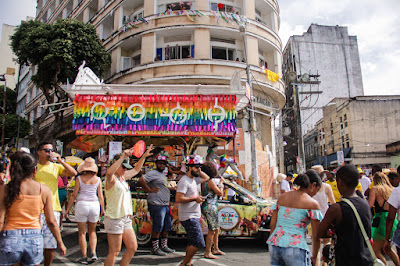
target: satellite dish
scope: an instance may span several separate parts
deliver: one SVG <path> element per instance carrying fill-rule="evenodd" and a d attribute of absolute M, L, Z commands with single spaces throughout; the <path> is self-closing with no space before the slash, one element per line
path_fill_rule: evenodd
<path fill-rule="evenodd" d="M 292 71 L 291 71 L 287 73 L 287 77 L 289 81 L 289 82 L 293 82 L 296 81 L 297 77 L 297 76 L 296 72 Z"/>
<path fill-rule="evenodd" d="M 304 82 L 309 82 L 310 80 L 309 74 L 306 73 L 301 76 L 301 81 Z"/>

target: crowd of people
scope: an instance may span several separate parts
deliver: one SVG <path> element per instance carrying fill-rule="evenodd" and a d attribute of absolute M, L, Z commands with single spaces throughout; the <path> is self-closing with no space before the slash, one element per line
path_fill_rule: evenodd
<path fill-rule="evenodd" d="M 97 244 L 96 225 L 104 214 L 104 225 L 108 241 L 108 253 L 104 265 L 114 265 L 124 243 L 126 249 L 120 261 L 120 265 L 128 265 L 139 247 L 132 224 L 133 210 L 129 180 L 138 177 L 138 185 L 148 192 L 148 210 L 152 220 L 151 253 L 160 257 L 176 251 L 167 244 L 172 220 L 170 205 L 171 192 L 175 194 L 175 200 L 179 205 L 178 214 L 180 222 L 187 232 L 188 243 L 182 265 L 192 265 L 192 259 L 200 247 L 205 249 L 204 258 L 217 259 L 219 255 L 226 255 L 219 248 L 219 230 L 217 201 L 224 193 L 223 179 L 218 174 L 216 166 L 211 161 L 204 162 L 200 155 L 187 157 L 181 169 L 173 168 L 168 161 L 168 154 L 162 151 L 155 155 L 151 144 L 133 167 L 130 163 L 133 147 L 114 156 L 106 172 L 104 183 L 98 175 L 99 170 L 94 159 L 88 156 L 76 169 L 67 163 L 54 151 L 51 143 L 43 142 L 37 146 L 37 156 L 25 151 L 19 151 L 10 155 L 7 167 L 10 174 L 1 176 L 0 193 L 0 264 L 9 265 L 20 263 L 29 265 L 52 264 L 56 249 L 64 256 L 66 249 L 61 236 L 60 229 L 62 218 L 68 219 L 71 208 L 75 205 L 75 220 L 78 226 L 78 242 L 82 255 L 78 262 L 85 265 L 98 260 L 96 249 Z M 395 265 L 399 265 L 400 241 L 400 226 L 396 217 L 400 207 L 400 167 L 394 172 L 384 172 L 378 164 L 373 166 L 371 179 L 361 169 L 351 165 L 342 166 L 336 171 L 327 171 L 319 164 L 299 175 L 289 173 L 281 178 L 280 196 L 273 207 L 270 226 L 271 234 L 267 242 L 270 246 L 270 265 L 319 265 L 324 262 L 330 265 L 373 265 L 377 260 L 384 265 L 388 265 L 384 255 L 388 255 Z M 142 169 L 148 156 L 155 156 L 155 169 L 142 175 Z M 68 177 L 75 177 L 75 188 L 67 203 L 64 191 L 68 183 Z M 177 186 L 169 186 L 167 168 L 179 175 Z M 202 213 L 207 220 L 208 234 L 204 240 L 200 221 Z M 310 236 L 312 244 L 311 252 L 307 240 Z M 89 236 L 89 254 L 86 238 L 87 232 Z M 61 203 L 65 204 L 65 212 L 63 216 Z M 392 250 L 392 242 L 397 249 Z"/>
<path fill-rule="evenodd" d="M 86 264 L 98 260 L 96 249 L 97 244 L 96 227 L 100 217 L 104 216 L 104 225 L 108 241 L 108 254 L 104 262 L 105 265 L 114 265 L 123 242 L 126 248 L 121 260 L 120 265 L 128 265 L 139 247 L 132 224 L 133 214 L 131 192 L 128 180 L 139 176 L 138 184 L 148 192 L 148 209 L 153 223 L 152 232 L 152 254 L 162 256 L 176 251 L 168 247 L 168 235 L 171 230 L 171 211 L 169 206 L 171 191 L 176 193 L 176 200 L 179 204 L 179 220 L 187 232 L 188 244 L 185 257 L 181 265 L 191 265 L 193 256 L 199 248 L 206 248 L 204 258 L 217 259 L 216 255 L 226 255 L 218 248 L 218 235 L 219 229 L 216 202 L 223 192 L 223 178 L 214 183 L 213 179 L 219 176 L 215 164 L 208 162 L 204 163 L 202 157 L 198 155 L 187 157 L 184 168 L 170 170 L 179 174 L 178 186 L 169 186 L 167 176 L 168 154 L 162 153 L 155 155 L 155 169 L 142 176 L 141 172 L 146 159 L 152 155 L 153 145 L 150 145 L 133 168 L 129 159 L 133 153 L 133 149 L 128 149 L 114 156 L 106 173 L 104 183 L 98 175 L 99 170 L 94 159 L 89 157 L 75 169 L 55 152 L 51 143 L 43 142 L 37 146 L 37 157 L 26 150 L 16 152 L 9 157 L 9 174 L 2 176 L 0 187 L 0 265 L 11 265 L 19 263 L 36 266 L 42 262 L 46 265 L 52 265 L 56 249 L 63 255 L 67 252 L 61 236 L 61 222 L 64 218 L 68 221 L 71 208 L 75 205 L 75 214 L 74 219 L 78 226 L 78 242 L 82 256 L 77 263 Z M 200 223 L 202 211 L 205 215 L 210 232 L 205 242 Z M 69 182 L 68 177 L 73 177 L 75 184 L 74 191 L 67 202 L 66 189 Z M 89 255 L 86 237 L 87 231 L 89 236 Z M 197 188 L 201 183 L 201 193 Z M 62 212 L 63 204 L 65 209 L 64 216 Z"/>
<path fill-rule="evenodd" d="M 388 255 L 395 265 L 400 265 L 399 259 L 400 249 L 400 227 L 396 216 L 400 207 L 400 167 L 395 171 L 384 170 L 378 165 L 372 166 L 372 173 L 370 178 L 363 170 L 352 165 L 344 165 L 336 171 L 326 171 L 321 165 L 317 165 L 303 174 L 296 175 L 289 172 L 286 176 L 280 176 L 280 189 L 281 195 L 273 209 L 271 224 L 271 235 L 267 242 L 271 245 L 271 265 L 319 265 L 323 263 L 330 265 L 388 265 L 384 255 Z M 307 242 L 308 234 L 312 239 L 312 249 L 311 253 Z M 322 257 L 320 253 L 321 239 L 323 240 Z M 397 251 L 392 249 L 392 242 Z"/>

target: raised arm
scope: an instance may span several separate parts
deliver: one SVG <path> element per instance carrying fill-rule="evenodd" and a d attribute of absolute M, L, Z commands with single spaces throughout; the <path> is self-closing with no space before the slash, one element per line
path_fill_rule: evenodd
<path fill-rule="evenodd" d="M 51 155 L 52 157 L 56 157 L 57 159 L 57 163 L 61 164 L 64 168 L 63 173 L 62 171 L 61 176 L 67 176 L 72 177 L 70 176 L 75 176 L 77 175 L 77 171 L 70 165 L 65 162 L 65 161 L 61 159 L 61 157 L 58 153 L 52 152 Z"/>
<path fill-rule="evenodd" d="M 110 184 L 111 186 L 111 188 L 114 184 L 115 183 L 114 176 L 115 173 L 121 165 L 125 159 L 131 156 L 133 152 L 133 151 L 132 147 L 131 149 L 124 150 L 120 158 L 109 167 L 106 173 L 106 183 Z"/>
<path fill-rule="evenodd" d="M 126 180 L 131 178 L 136 175 L 140 172 L 145 162 L 146 158 L 152 155 L 151 151 L 154 149 L 153 146 L 153 144 L 151 144 L 147 149 L 146 151 L 140 159 L 136 164 L 134 168 L 125 172 L 125 178 Z"/>
<path fill-rule="evenodd" d="M 200 183 L 203 183 L 209 180 L 210 178 L 209 176 L 202 171 L 200 171 L 200 177 L 201 179 Z"/>
<path fill-rule="evenodd" d="M 214 183 L 212 179 L 211 178 L 208 182 L 209 187 L 213 190 L 212 191 L 220 197 L 223 195 L 223 185 L 221 182 L 218 186 Z"/>

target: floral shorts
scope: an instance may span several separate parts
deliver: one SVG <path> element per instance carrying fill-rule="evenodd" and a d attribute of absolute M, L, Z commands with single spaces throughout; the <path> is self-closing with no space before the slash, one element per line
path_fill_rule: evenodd
<path fill-rule="evenodd" d="M 219 228 L 218 217 L 218 210 L 213 208 L 205 208 L 207 209 L 202 209 L 204 215 L 207 221 L 209 231 L 210 230 L 215 230 Z"/>
<path fill-rule="evenodd" d="M 201 227 L 200 220 L 201 219 L 192 218 L 181 222 L 187 233 L 187 237 L 188 243 L 189 246 L 193 246 L 199 248 L 204 248 L 205 246 L 204 238 Z"/>

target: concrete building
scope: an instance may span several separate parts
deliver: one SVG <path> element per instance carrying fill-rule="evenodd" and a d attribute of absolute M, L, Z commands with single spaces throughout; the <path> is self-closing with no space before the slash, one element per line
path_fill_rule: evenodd
<path fill-rule="evenodd" d="M 250 66 L 252 83 L 254 92 L 254 107 L 260 112 L 272 115 L 285 104 L 284 82 L 279 79 L 271 81 L 266 74 L 269 70 L 281 76 L 282 54 L 282 45 L 278 35 L 279 25 L 279 8 L 276 0 L 225 0 L 221 1 L 207 0 L 180 1 L 174 0 L 146 0 L 124 1 L 102 0 L 38 0 L 36 20 L 53 24 L 57 19 L 74 18 L 94 25 L 106 49 L 112 55 L 112 65 L 103 78 L 107 83 L 120 84 L 178 84 L 229 85 L 233 74 L 236 70 L 240 70 L 240 78 L 244 85 L 246 78 L 245 38 L 248 48 L 248 62 Z M 257 153 L 260 157 L 258 167 L 261 183 L 272 184 L 272 177 L 265 174 L 274 165 L 269 165 L 268 150 L 275 151 L 275 142 L 273 129 L 274 119 L 264 115 L 256 114 L 256 135 Z M 238 165 L 244 168 L 245 177 L 249 178 L 251 161 L 250 152 L 249 131 L 241 119 L 238 126 L 243 128 L 244 149 L 239 152 Z M 28 92 L 25 116 L 36 118 L 41 99 L 33 101 Z M 244 34 L 239 31 L 242 24 L 246 29 Z"/>
<path fill-rule="evenodd" d="M 302 157 L 297 141 L 301 139 L 300 130 L 302 135 L 313 129 L 318 120 L 322 118 L 322 108 L 334 98 L 339 97 L 354 97 L 364 95 L 358 47 L 356 36 L 349 36 L 347 27 L 311 24 L 307 31 L 301 36 L 294 35 L 290 37 L 284 49 L 283 56 L 283 73 L 287 83 L 286 93 L 287 101 L 283 113 L 283 125 L 290 133 L 286 135 L 284 139 L 287 143 L 288 152 Z M 289 170 L 296 170 L 296 164 L 290 156 L 285 158 L 285 164 Z"/>
<path fill-rule="evenodd" d="M 328 167 L 338 167 L 337 154 L 338 151 L 343 151 L 346 163 L 357 165 L 364 169 L 370 169 L 373 164 L 379 164 L 389 169 L 391 162 L 390 154 L 385 150 L 388 144 L 398 141 L 398 137 L 400 133 L 400 126 L 398 122 L 400 118 L 400 96 L 360 96 L 352 98 L 336 98 L 331 101 L 329 105 L 323 108 L 323 118 L 317 122 L 316 128 L 318 137 L 318 150 L 319 154 L 315 159 L 315 164 L 321 164 Z"/>
<path fill-rule="evenodd" d="M 11 89 L 15 90 L 18 74 L 19 65 L 13 60 L 15 57 L 11 49 L 10 44 L 10 36 L 12 36 L 16 27 L 11 25 L 3 24 L 2 27 L 1 37 L 0 44 L 0 75 L 7 73 L 7 68 L 11 68 L 14 69 L 14 75 L 10 75 L 9 73 L 5 76 L 7 83 L 7 87 Z M 5 84 L 0 84 L 3 85 Z"/>

